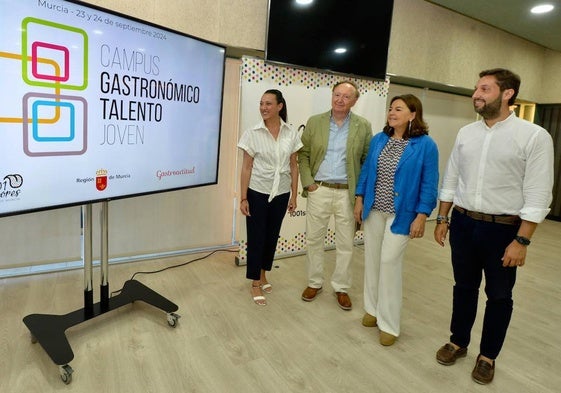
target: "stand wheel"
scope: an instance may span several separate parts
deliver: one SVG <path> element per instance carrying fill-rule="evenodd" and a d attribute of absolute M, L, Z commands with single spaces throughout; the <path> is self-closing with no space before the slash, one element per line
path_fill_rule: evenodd
<path fill-rule="evenodd" d="M 30 332 L 30 340 L 32 344 L 34 344 L 38 342 L 37 338 L 32 334 Z"/>
<path fill-rule="evenodd" d="M 168 325 L 175 328 L 177 326 L 178 322 L 178 321 L 181 316 L 175 313 L 167 313 L 167 319 Z"/>
<path fill-rule="evenodd" d="M 67 385 L 71 383 L 73 370 L 70 366 L 71 365 L 65 364 L 67 365 L 60 366 L 59 370 L 61 378 L 62 381 Z"/>

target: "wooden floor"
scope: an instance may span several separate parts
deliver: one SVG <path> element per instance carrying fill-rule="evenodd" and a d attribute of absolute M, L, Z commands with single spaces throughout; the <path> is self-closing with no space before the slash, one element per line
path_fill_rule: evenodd
<path fill-rule="evenodd" d="M 362 246 L 355 248 L 354 286 L 350 294 L 355 306 L 349 313 L 340 309 L 329 287 L 313 303 L 302 302 L 300 295 L 306 284 L 304 256 L 279 259 L 269 277 L 274 289 L 265 308 L 251 302 L 244 267 L 235 266 L 233 253 L 219 252 L 204 260 L 153 275 L 138 275 L 137 279 L 179 305 L 180 322 L 176 328 L 169 327 L 164 312 L 142 302 L 136 302 L 69 329 L 67 334 L 75 356 L 70 364 L 74 371 L 72 382 L 67 386 L 61 381 L 57 367 L 38 344 L 32 344 L 22 318 L 31 313 L 64 314 L 82 308 L 83 276 L 81 270 L 0 280 L 0 393 L 72 391 L 82 393 L 117 392 L 232 392 L 236 393 L 331 392 L 503 392 L 544 393 L 561 391 L 561 223 L 548 221 L 539 226 L 529 250 L 527 265 L 519 270 L 515 294 L 515 310 L 505 345 L 497 362 L 495 381 L 485 388 L 473 382 L 470 375 L 478 350 L 482 313 L 480 307 L 468 356 L 449 368 L 435 363 L 435 352 L 448 338 L 452 288 L 449 247 L 441 248 L 430 237 L 410 242 L 404 272 L 404 300 L 402 318 L 402 335 L 393 347 L 382 347 L 378 342 L 378 330 L 361 326 L 363 254 Z M 194 255 L 111 266 L 109 279 L 112 290 L 116 290 L 138 270 L 151 270 L 195 259 Z M 333 266 L 334 251 L 328 251 L 326 267 L 328 278 Z"/>

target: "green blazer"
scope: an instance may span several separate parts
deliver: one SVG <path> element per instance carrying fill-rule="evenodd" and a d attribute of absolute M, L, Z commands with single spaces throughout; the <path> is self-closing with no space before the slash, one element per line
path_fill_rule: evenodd
<path fill-rule="evenodd" d="M 327 150 L 329 134 L 331 111 L 312 116 L 308 120 L 304 131 L 301 138 L 303 146 L 298 153 L 298 160 L 301 182 L 304 190 L 301 195 L 307 198 L 307 191 L 306 187 L 314 183 L 314 178 L 319 169 L 320 165 L 323 161 Z M 346 161 L 348 189 L 352 201 L 354 201 L 355 190 L 362 164 L 366 158 L 372 133 L 371 123 L 366 119 L 351 112 L 346 151 Z"/>

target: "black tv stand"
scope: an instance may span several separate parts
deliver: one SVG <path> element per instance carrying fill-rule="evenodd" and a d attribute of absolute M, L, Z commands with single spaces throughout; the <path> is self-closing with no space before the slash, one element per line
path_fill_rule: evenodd
<path fill-rule="evenodd" d="M 127 280 L 119 294 L 109 298 L 108 283 L 106 279 L 107 258 L 104 254 L 104 248 L 102 244 L 102 280 L 100 302 L 93 304 L 93 291 L 91 287 L 91 258 L 85 258 L 85 265 L 84 270 L 86 278 L 86 288 L 84 292 L 84 308 L 62 315 L 38 314 L 30 314 L 23 318 L 24 323 L 31 333 L 31 342 L 40 344 L 55 364 L 59 365 L 59 370 L 61 378 L 66 385 L 72 381 L 72 369 L 68 363 L 73 359 L 74 355 L 65 332 L 69 328 L 125 305 L 138 301 L 142 301 L 167 312 L 167 322 L 172 327 L 176 327 L 180 316 L 174 312 L 178 310 L 177 305 L 138 281 L 134 280 Z M 82 214 L 82 235 L 85 239 L 84 245 L 90 244 L 90 250 L 84 253 L 85 256 L 91 255 L 91 231 L 85 230 L 86 226 L 91 224 L 91 220 L 86 216 L 91 215 L 91 205 L 87 205 Z M 105 221 L 102 217 L 102 228 L 106 225 L 107 205 L 102 207 L 102 215 L 105 215 Z M 106 240 L 108 236 L 102 236 L 102 243 Z"/>

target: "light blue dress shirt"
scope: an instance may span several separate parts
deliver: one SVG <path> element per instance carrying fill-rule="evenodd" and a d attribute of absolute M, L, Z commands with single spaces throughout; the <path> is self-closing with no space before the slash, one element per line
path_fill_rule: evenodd
<path fill-rule="evenodd" d="M 324 159 L 319 168 L 315 178 L 316 181 L 324 181 L 330 183 L 338 183 L 347 184 L 346 155 L 346 148 L 349 131 L 350 119 L 350 113 L 349 113 L 340 128 L 335 122 L 331 116 L 328 144 L 327 150 Z"/>

